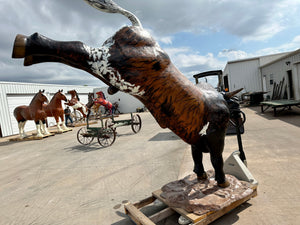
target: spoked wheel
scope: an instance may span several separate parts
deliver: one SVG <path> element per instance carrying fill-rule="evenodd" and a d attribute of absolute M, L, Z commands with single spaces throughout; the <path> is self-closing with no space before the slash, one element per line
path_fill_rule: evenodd
<path fill-rule="evenodd" d="M 100 131 L 99 130 L 98 137 L 98 142 L 101 146 L 106 147 L 111 146 L 114 142 L 116 137 L 116 133 L 114 129 L 112 128 L 108 128 L 104 129 Z"/>
<path fill-rule="evenodd" d="M 142 124 L 142 122 L 140 116 L 138 114 L 134 114 L 136 115 L 133 115 L 132 120 L 131 127 L 134 133 L 136 133 L 140 131 Z"/>
<path fill-rule="evenodd" d="M 93 135 L 89 133 L 86 127 L 83 127 L 79 129 L 77 133 L 77 138 L 78 142 L 84 145 L 88 145 L 93 141 L 94 137 L 95 136 L 91 136 Z"/>

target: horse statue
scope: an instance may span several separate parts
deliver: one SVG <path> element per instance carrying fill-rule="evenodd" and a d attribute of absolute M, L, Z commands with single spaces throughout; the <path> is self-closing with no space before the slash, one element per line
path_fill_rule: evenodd
<path fill-rule="evenodd" d="M 54 117 L 57 124 L 57 128 L 59 133 L 61 133 L 64 131 L 72 130 L 65 126 L 64 119 L 64 110 L 62 106 L 62 100 L 66 102 L 67 102 L 67 98 L 66 97 L 63 93 L 63 90 L 58 90 L 51 99 L 49 104 L 43 104 L 43 108 L 47 115 L 47 117 Z M 59 122 L 59 117 L 60 119 L 61 122 Z"/>
<path fill-rule="evenodd" d="M 24 138 L 27 136 L 24 129 L 27 120 L 34 120 L 36 125 L 37 135 L 35 136 L 40 137 L 44 137 L 43 132 L 46 136 L 50 134 L 46 126 L 46 121 L 47 117 L 46 113 L 43 108 L 43 103 L 45 102 L 49 103 L 47 98 L 44 94 L 44 89 L 43 91 L 39 90 L 39 92 L 35 94 L 35 95 L 29 105 L 29 106 L 24 105 L 16 107 L 14 110 L 14 116 L 16 119 L 18 123 L 20 138 Z"/>
<path fill-rule="evenodd" d="M 97 97 L 95 100 L 94 98 L 94 106 L 99 108 L 98 109 L 98 110 L 101 105 L 105 107 L 105 109 L 109 111 L 109 114 L 112 114 L 112 110 L 113 106 L 112 103 L 107 100 L 106 99 L 104 93 L 101 91 L 97 92 L 96 91 Z"/>
<path fill-rule="evenodd" d="M 212 164 L 215 171 L 215 179 L 220 187 L 226 187 L 230 185 L 226 179 L 223 168 L 223 154 L 225 136 L 230 116 L 229 109 L 224 97 L 229 98 L 236 93 L 227 93 L 223 95 L 210 86 L 206 85 L 196 86 L 174 66 L 168 55 L 142 26 L 137 17 L 129 11 L 123 9 L 111 0 L 84 0 L 89 4 L 102 11 L 123 14 L 132 22 L 132 26 L 125 26 L 104 42 L 103 46 L 96 48 L 90 47 L 78 41 L 72 42 L 63 42 L 50 39 L 37 33 L 30 36 L 17 35 L 14 43 L 13 58 L 24 58 L 24 66 L 45 62 L 59 62 L 85 71 L 99 79 L 109 86 L 108 93 L 112 94 L 121 91 L 131 94 L 143 103 L 151 113 L 162 128 L 169 128 L 183 140 L 191 145 L 192 155 L 194 162 L 194 171 L 199 179 L 208 179 L 202 163 L 202 153 L 209 152 Z"/>
<path fill-rule="evenodd" d="M 87 116 L 87 108 L 84 104 L 80 102 L 80 99 L 77 92 L 75 91 L 77 90 L 70 90 L 66 93 L 71 94 L 71 99 L 66 103 L 65 104 L 65 105 L 69 105 L 70 106 L 75 110 L 76 110 L 80 111 L 84 118 L 84 120 Z"/>

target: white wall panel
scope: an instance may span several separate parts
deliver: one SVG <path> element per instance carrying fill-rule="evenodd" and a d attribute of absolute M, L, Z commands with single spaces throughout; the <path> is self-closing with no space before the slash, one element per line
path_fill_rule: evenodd
<path fill-rule="evenodd" d="M 7 96 L 8 104 L 8 108 L 11 122 L 12 132 L 13 134 L 17 134 L 19 133 L 18 124 L 14 116 L 14 109 L 19 106 L 24 105 L 28 106 L 34 96 L 35 95 L 9 95 Z M 36 126 L 34 121 L 32 119 L 31 121 L 27 121 L 24 130 L 25 128 L 25 132 L 31 131 L 36 129 Z"/>
<path fill-rule="evenodd" d="M 1 106 L 0 115 L 0 124 L 3 137 L 18 134 L 18 128 L 17 123 L 13 115 L 13 111 L 15 106 L 25 104 L 26 106 L 26 102 L 29 104 L 31 100 L 28 103 L 28 96 L 33 96 L 40 90 L 45 90 L 45 93 L 50 101 L 51 98 L 58 90 L 63 89 L 64 93 L 65 93 L 69 90 L 75 89 L 78 93 L 80 97 L 82 102 L 86 104 L 88 99 L 88 93 L 93 91 L 97 86 L 88 86 L 66 85 L 44 84 L 29 83 L 7 82 L 0 82 L 0 108 Z M 25 127 L 25 130 L 28 131 L 32 129 L 35 129 L 35 125 L 33 121 L 28 121 Z M 48 125 L 56 125 L 54 118 L 48 118 Z"/>

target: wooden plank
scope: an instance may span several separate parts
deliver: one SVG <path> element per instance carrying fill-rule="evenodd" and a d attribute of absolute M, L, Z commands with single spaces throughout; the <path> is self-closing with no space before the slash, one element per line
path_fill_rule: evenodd
<path fill-rule="evenodd" d="M 197 222 L 199 219 L 199 215 L 193 214 L 194 213 L 189 213 L 183 209 L 181 208 L 174 208 L 172 207 L 173 211 L 174 210 L 178 213 L 183 216 L 187 219 L 191 220 L 193 222 Z M 160 196 L 162 192 L 161 190 L 158 190 L 152 193 L 157 199 L 158 199 L 167 205 L 167 204 L 165 200 L 165 199 Z"/>
<path fill-rule="evenodd" d="M 134 206 L 139 209 L 140 208 L 141 208 L 155 201 L 157 199 L 153 196 L 151 196 L 147 198 L 140 201 L 136 203 L 134 203 Z"/>
<path fill-rule="evenodd" d="M 134 222 L 138 225 L 155 225 L 155 223 L 153 222 L 137 208 L 132 204 L 130 203 L 126 203 L 124 207 L 125 207 L 125 213 L 129 215 Z"/>
<path fill-rule="evenodd" d="M 65 133 L 73 130 L 69 128 L 68 129 L 70 130 L 63 130 L 61 131 L 55 130 L 49 132 L 55 134 L 60 134 Z"/>
<path fill-rule="evenodd" d="M 19 136 L 12 138 L 10 138 L 9 141 L 27 141 L 36 140 L 40 140 L 44 138 L 46 138 L 50 136 L 54 136 L 56 134 L 51 133 L 47 135 L 45 135 L 41 137 L 36 136 L 36 133 L 32 133 L 34 134 L 27 136 L 23 138 L 19 138 L 21 137 Z"/>
<path fill-rule="evenodd" d="M 167 218 L 175 213 L 176 212 L 172 209 L 168 207 L 169 208 L 166 208 L 162 210 L 157 213 L 150 216 L 149 217 L 155 224 L 164 219 Z"/>

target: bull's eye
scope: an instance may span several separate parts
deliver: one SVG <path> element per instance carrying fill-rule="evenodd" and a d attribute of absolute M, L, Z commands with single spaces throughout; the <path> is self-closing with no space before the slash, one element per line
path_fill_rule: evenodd
<path fill-rule="evenodd" d="M 153 70 L 157 71 L 161 70 L 161 66 L 159 62 L 156 62 L 152 67 Z"/>

